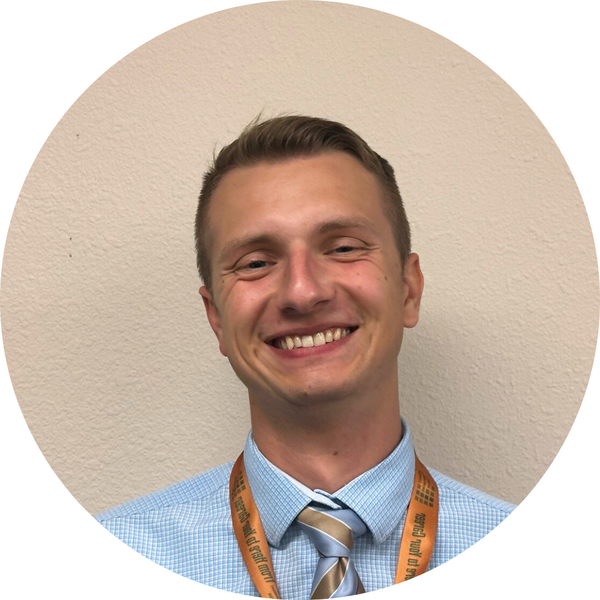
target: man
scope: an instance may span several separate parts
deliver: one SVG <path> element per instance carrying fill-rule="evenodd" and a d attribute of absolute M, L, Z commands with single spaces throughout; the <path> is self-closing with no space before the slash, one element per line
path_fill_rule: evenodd
<path fill-rule="evenodd" d="M 136 550 L 169 569 L 206 584 L 242 594 L 295 599 L 339 597 L 379 589 L 413 577 L 454 557 L 486 534 L 508 515 L 514 507 L 427 469 L 415 457 L 409 427 L 400 418 L 397 362 L 404 330 L 417 325 L 423 282 L 418 256 L 410 251 L 409 227 L 391 166 L 353 132 L 337 122 L 293 115 L 251 124 L 238 139 L 221 151 L 204 179 L 196 220 L 197 261 L 204 286 L 199 290 L 221 351 L 248 390 L 252 428 L 243 455 L 238 460 L 97 516 L 104 526 Z"/>

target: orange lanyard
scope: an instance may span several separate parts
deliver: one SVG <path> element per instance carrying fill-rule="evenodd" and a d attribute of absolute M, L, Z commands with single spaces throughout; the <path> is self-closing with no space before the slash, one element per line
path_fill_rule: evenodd
<path fill-rule="evenodd" d="M 242 453 L 234 464 L 230 478 L 230 501 L 233 524 L 237 541 L 249 573 L 261 597 L 276 599 L 280 598 L 267 541 L 257 508 L 248 483 Z M 438 498 L 437 485 L 425 467 L 415 455 L 415 474 L 412 492 L 400 546 L 395 584 L 411 579 L 425 572 L 430 560 L 436 537 L 438 513 Z"/>

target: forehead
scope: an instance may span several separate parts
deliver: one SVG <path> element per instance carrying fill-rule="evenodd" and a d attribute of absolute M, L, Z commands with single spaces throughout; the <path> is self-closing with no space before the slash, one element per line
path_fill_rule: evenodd
<path fill-rule="evenodd" d="M 379 216 L 383 214 L 383 191 L 377 178 L 359 160 L 344 152 L 331 152 L 312 156 L 260 163 L 247 167 L 237 167 L 225 175 L 217 186 L 211 198 L 209 210 L 209 224 L 213 243 L 229 233 L 232 227 L 236 229 L 248 227 L 257 221 L 264 227 L 298 222 L 301 216 L 309 212 L 326 217 L 334 215 L 338 218 L 355 214 L 374 215 Z"/>

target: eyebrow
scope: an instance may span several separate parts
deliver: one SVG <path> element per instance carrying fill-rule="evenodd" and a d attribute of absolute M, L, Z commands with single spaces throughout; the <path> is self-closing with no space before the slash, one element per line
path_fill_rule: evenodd
<path fill-rule="evenodd" d="M 261 245 L 267 245 L 276 244 L 280 239 L 277 234 L 261 233 L 263 234 L 250 235 L 235 239 L 225 246 L 220 254 L 220 260 L 225 259 L 240 248 Z M 340 218 L 322 222 L 316 225 L 316 231 L 320 234 L 326 234 L 335 231 L 346 229 L 366 228 L 373 231 L 375 226 L 366 219 L 354 218 Z"/>
<path fill-rule="evenodd" d="M 374 228 L 372 223 L 365 219 L 353 218 L 342 218 L 327 221 L 322 223 L 317 226 L 317 231 L 322 234 L 342 229 L 350 229 L 365 228 L 373 230 Z"/>
<path fill-rule="evenodd" d="M 224 247 L 220 254 L 220 259 L 222 260 L 240 248 L 257 245 L 267 244 L 271 244 L 277 241 L 276 236 L 269 234 L 259 234 L 255 235 L 250 235 L 235 239 Z"/>

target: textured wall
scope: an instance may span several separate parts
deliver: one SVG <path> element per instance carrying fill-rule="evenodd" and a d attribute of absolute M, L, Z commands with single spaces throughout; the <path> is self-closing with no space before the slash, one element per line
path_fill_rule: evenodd
<path fill-rule="evenodd" d="M 65 485 L 92 513 L 236 457 L 249 427 L 244 389 L 221 356 L 204 317 L 194 265 L 192 222 L 202 175 L 214 148 L 231 141 L 261 109 L 267 117 L 282 112 L 308 113 L 339 120 L 354 128 L 395 165 L 426 279 L 421 323 L 406 334 L 400 362 L 402 412 L 412 425 L 421 458 L 432 467 L 508 500 L 520 501 L 545 471 L 565 438 L 583 396 L 592 363 L 598 324 L 598 277 L 591 230 L 573 178 L 548 133 L 519 97 L 495 74 L 469 54 L 438 35 L 396 17 L 353 6 L 315 2 L 286 2 L 248 6 L 212 15 L 177 28 L 149 42 L 119 62 L 82 95 L 56 127 L 35 162 L 17 204 L 8 237 L 2 275 L 2 323 L 7 359 L 16 393 L 36 441 Z"/>

